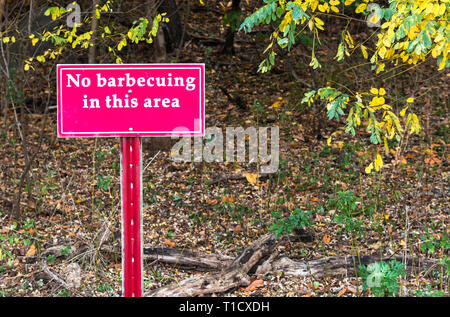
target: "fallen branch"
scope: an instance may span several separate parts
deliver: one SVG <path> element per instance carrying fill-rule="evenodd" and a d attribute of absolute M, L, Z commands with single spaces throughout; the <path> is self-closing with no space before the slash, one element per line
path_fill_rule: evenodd
<path fill-rule="evenodd" d="M 208 184 L 209 185 L 213 185 L 213 184 L 225 182 L 231 180 L 241 180 L 246 179 L 246 176 L 243 174 L 234 174 L 230 175 L 227 175 L 215 178 L 211 180 Z M 261 179 L 267 178 L 271 175 L 267 174 L 260 174 L 258 178 Z"/>
<path fill-rule="evenodd" d="M 218 271 L 223 269 L 230 265 L 234 258 L 231 257 L 214 254 L 201 253 L 184 250 L 173 249 L 169 248 L 161 248 L 145 247 L 143 251 L 145 261 L 158 261 L 164 263 L 173 264 L 184 268 L 193 269 L 199 271 Z"/>
<path fill-rule="evenodd" d="M 282 240 L 275 238 L 273 234 L 266 234 L 259 239 L 253 244 L 245 249 L 230 265 L 218 273 L 209 275 L 204 275 L 187 279 L 152 291 L 147 294 L 148 296 L 161 297 L 196 296 L 203 294 L 219 293 L 224 292 L 232 288 L 243 286 L 248 286 L 250 282 L 249 271 L 264 258 L 270 256 Z"/>
<path fill-rule="evenodd" d="M 278 253 L 274 252 L 270 257 L 258 266 L 255 275 L 276 274 L 281 273 L 288 276 L 297 277 L 316 276 L 314 277 L 331 276 L 355 276 L 354 265 L 368 265 L 380 261 L 387 261 L 396 260 L 400 262 L 404 262 L 404 257 L 398 257 L 360 256 L 359 261 L 356 257 L 354 262 L 352 256 L 337 256 L 327 257 L 306 261 L 296 261 L 286 257 L 278 257 Z M 233 261 L 232 257 L 213 254 L 166 248 L 156 248 L 146 247 L 144 250 L 144 259 L 150 261 L 157 261 L 162 263 L 173 264 L 185 269 L 190 269 L 198 271 L 219 271 L 229 266 Z M 422 271 L 437 265 L 438 261 L 433 259 L 406 257 L 406 270 L 409 272 L 418 271 Z"/>
<path fill-rule="evenodd" d="M 405 259 L 402 257 L 385 257 L 381 258 L 378 256 L 360 256 L 358 262 L 358 258 L 350 256 L 338 257 L 340 256 L 333 256 L 307 261 L 296 262 L 286 257 L 280 258 L 273 262 L 272 267 L 265 272 L 264 271 L 256 272 L 262 275 L 270 273 L 272 274 L 281 273 L 289 276 L 296 277 L 301 277 L 312 276 L 316 277 L 331 276 L 338 276 L 347 277 L 356 275 L 355 269 L 360 265 L 368 265 L 376 262 L 396 260 L 402 263 Z M 406 257 L 406 271 L 408 272 L 421 271 L 436 264 L 437 261 L 431 259 Z"/>
<path fill-rule="evenodd" d="M 179 265 L 182 267 L 205 271 L 213 271 L 222 270 L 217 273 L 190 278 L 149 292 L 148 296 L 164 297 L 181 296 L 197 296 L 202 294 L 219 293 L 224 292 L 230 289 L 249 285 L 250 278 L 249 274 L 253 273 L 259 277 L 269 274 L 281 274 L 293 277 L 306 277 L 310 276 L 319 277 L 349 277 L 357 275 L 358 265 L 368 265 L 375 262 L 396 260 L 405 263 L 406 272 L 421 272 L 436 264 L 437 260 L 423 258 L 399 257 L 362 256 L 358 258 L 350 256 L 335 256 L 306 261 L 295 261 L 287 257 L 279 257 L 277 246 L 284 241 L 276 238 L 272 234 L 267 234 L 248 247 L 234 260 L 229 257 L 212 254 L 207 254 L 173 249 L 157 248 L 144 248 L 144 259 Z"/>
<path fill-rule="evenodd" d="M 55 273 L 51 271 L 45 263 L 43 260 L 41 263 L 41 268 L 44 273 L 52 280 L 56 282 L 66 289 L 71 291 L 72 292 L 77 294 L 80 295 L 80 293 L 67 282 L 65 280 Z"/>

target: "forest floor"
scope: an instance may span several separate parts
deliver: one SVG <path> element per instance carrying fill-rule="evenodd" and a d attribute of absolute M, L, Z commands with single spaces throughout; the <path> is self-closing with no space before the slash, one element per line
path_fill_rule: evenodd
<path fill-rule="evenodd" d="M 307 229 L 314 236 L 309 242 L 287 241 L 279 251 L 295 260 L 309 260 L 332 256 L 367 255 L 430 258 L 445 264 L 401 277 L 399 294 L 403 296 L 448 295 L 449 291 L 449 163 L 448 91 L 444 89 L 448 76 L 436 73 L 428 64 L 417 67 L 412 77 L 406 73 L 389 80 L 373 75 L 367 66 L 360 66 L 357 73 L 344 70 L 365 60 L 361 55 L 339 64 L 333 61 L 336 47 L 325 44 L 316 54 L 324 67 L 314 72 L 308 67 L 310 50 L 306 45 L 299 45 L 291 55 L 297 75 L 315 87 L 347 83 L 354 90 L 382 86 L 388 91 L 402 92 L 398 99 L 416 95 L 414 110 L 420 117 L 423 129 L 419 135 L 411 137 L 384 157 L 384 166 L 380 173 L 366 174 L 364 170 L 369 163 L 374 150 L 365 134 L 361 132 L 354 137 L 343 133 L 327 146 L 327 137 L 345 125 L 329 121 L 321 105 L 307 107 L 299 102 L 308 88 L 295 80 L 282 57 L 272 72 L 262 74 L 256 72 L 265 44 L 265 33 L 237 34 L 236 55 L 219 54 L 220 47 L 203 44 L 199 38 L 223 38 L 224 32 L 213 20 L 218 18 L 214 11 L 198 11 L 188 26 L 188 32 L 198 37 L 192 37 L 177 61 L 206 63 L 206 127 L 230 127 L 280 127 L 280 159 L 278 171 L 269 177 L 254 178 L 258 172 L 256 163 L 178 163 L 171 160 L 169 151 L 143 152 L 143 215 L 144 245 L 237 256 L 241 250 L 269 231 L 269 227 L 281 217 L 288 217 L 296 208 L 311 212 L 312 224 Z M 43 145 L 39 145 L 40 128 L 44 117 L 42 113 L 26 114 L 26 145 L 21 139 L 12 112 L 0 126 L 0 243 L 0 296 L 121 296 L 120 219 L 120 151 L 118 138 L 57 139 L 56 134 L 56 112 L 51 112 L 43 134 Z M 256 283 L 214 295 L 225 296 L 374 296 L 371 292 L 363 289 L 363 279 L 352 277 L 314 277 L 294 278 L 281 274 L 257 277 Z M 175 265 L 154 261 L 145 263 L 144 284 L 146 292 L 203 273 L 183 269 Z M 11 219 L 10 215 L 20 177 L 26 164 L 25 151 L 39 151 L 34 159 L 21 200 L 21 219 Z M 350 229 L 338 221 L 340 216 L 339 193 L 348 193 L 351 199 L 358 199 L 358 213 L 352 217 L 354 227 Z M 81 266 L 80 285 L 70 288 L 49 276 L 49 271 L 64 279 L 74 267 L 73 262 Z M 95 246 L 106 227 L 110 232 L 118 251 L 113 255 L 98 251 Z M 240 96 L 243 102 L 240 106 L 229 100 L 220 87 L 224 88 L 233 96 Z M 402 109 L 400 103 L 393 107 L 397 113 Z M 333 43 L 331 32 L 323 34 Z"/>

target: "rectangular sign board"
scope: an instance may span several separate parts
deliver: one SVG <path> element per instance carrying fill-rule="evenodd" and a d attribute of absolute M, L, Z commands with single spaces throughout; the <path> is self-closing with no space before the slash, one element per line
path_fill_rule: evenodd
<path fill-rule="evenodd" d="M 58 137 L 100 137 L 163 136 L 204 135 L 205 123 L 204 105 L 205 95 L 205 64 L 61 64 L 57 66 L 58 118 Z"/>

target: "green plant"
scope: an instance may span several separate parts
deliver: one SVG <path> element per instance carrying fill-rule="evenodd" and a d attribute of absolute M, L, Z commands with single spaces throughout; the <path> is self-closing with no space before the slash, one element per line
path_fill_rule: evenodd
<path fill-rule="evenodd" d="M 102 282 L 97 288 L 98 291 L 103 292 L 111 293 L 113 292 L 113 288 L 106 282 Z"/>
<path fill-rule="evenodd" d="M 288 218 L 280 219 L 282 213 L 278 212 L 273 213 L 274 218 L 279 219 L 279 220 L 270 226 L 269 229 L 271 231 L 278 237 L 282 235 L 287 235 L 292 233 L 296 229 L 304 228 L 313 225 L 311 218 L 312 211 L 305 212 L 299 208 L 295 208 L 295 209 Z"/>
<path fill-rule="evenodd" d="M 425 228 L 425 233 L 419 237 L 422 242 L 420 246 L 422 252 L 427 252 L 425 253 L 431 254 L 435 253 L 436 249 L 448 250 L 450 247 L 450 240 L 447 234 L 442 235 L 439 240 L 432 234 L 432 229 L 434 228 Z"/>
<path fill-rule="evenodd" d="M 253 210 L 247 207 L 240 204 L 237 204 L 232 202 L 224 201 L 221 205 L 217 205 L 213 207 L 213 210 L 221 212 L 222 214 L 226 214 L 230 217 L 235 221 L 242 221 L 245 216 L 253 213 Z"/>
<path fill-rule="evenodd" d="M 331 199 L 329 203 L 329 208 L 336 208 L 336 214 L 334 217 L 334 221 L 335 221 L 342 226 L 341 230 L 350 235 L 354 237 L 363 236 L 364 232 L 363 222 L 361 218 L 357 218 L 363 211 L 360 205 L 361 199 L 353 195 L 352 191 L 339 191 L 336 196 Z"/>
<path fill-rule="evenodd" d="M 393 260 L 388 263 L 382 261 L 373 263 L 368 265 L 367 267 L 364 265 L 359 266 L 359 274 L 363 279 L 364 283 L 363 286 L 364 290 L 370 289 L 371 292 L 377 297 L 389 297 L 397 294 L 399 286 L 398 282 L 398 278 L 401 276 L 407 275 L 403 267 L 403 264 L 397 261 Z"/>
<path fill-rule="evenodd" d="M 107 152 L 105 151 L 98 151 L 95 153 L 96 159 L 99 163 L 100 162 L 104 161 L 106 158 Z"/>
<path fill-rule="evenodd" d="M 418 290 L 412 294 L 417 297 L 442 297 L 445 295 L 444 291 L 440 290 L 433 290 L 431 286 L 428 283 L 427 285 L 426 283 L 425 288 L 426 289 Z"/>
<path fill-rule="evenodd" d="M 71 297 L 72 295 L 68 290 L 64 289 L 60 291 L 53 296 L 55 297 Z"/>
<path fill-rule="evenodd" d="M 69 255 L 71 248 L 70 246 L 65 246 L 67 247 L 62 248 L 60 251 L 61 254 L 66 256 Z"/>
<path fill-rule="evenodd" d="M 46 261 L 50 264 L 53 264 L 55 262 L 56 258 L 56 256 L 52 255 L 50 255 L 46 257 Z"/>
<path fill-rule="evenodd" d="M 111 177 L 107 176 L 108 177 L 98 176 L 98 178 L 97 183 L 100 188 L 105 191 L 109 190 L 109 189 L 111 186 Z"/>

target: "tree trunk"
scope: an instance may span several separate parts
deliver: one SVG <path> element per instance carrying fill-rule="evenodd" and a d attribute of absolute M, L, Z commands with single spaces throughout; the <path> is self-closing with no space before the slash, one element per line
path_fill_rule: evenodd
<path fill-rule="evenodd" d="M 166 52 L 169 53 L 173 52 L 179 48 L 182 43 L 183 39 L 183 24 L 182 24 L 178 6 L 176 0 L 164 0 L 159 7 L 158 10 L 159 13 L 166 13 L 166 17 L 169 17 L 169 22 L 162 25 L 162 28 L 164 32 L 164 36 L 166 44 Z"/>
<path fill-rule="evenodd" d="M 230 11 L 226 13 L 226 16 L 228 16 L 230 25 L 228 26 L 225 37 L 225 42 L 221 52 L 224 54 L 235 54 L 234 43 L 235 35 L 237 27 L 236 22 L 238 20 L 238 16 L 241 12 L 240 5 L 241 0 L 233 0 L 232 3 L 232 7 Z"/>
<path fill-rule="evenodd" d="M 93 6 L 92 13 L 93 19 L 91 25 L 91 29 L 92 33 L 91 38 L 91 44 L 89 48 L 88 57 L 88 63 L 93 65 L 96 61 L 96 42 L 95 44 L 96 38 L 96 32 L 98 24 L 98 20 L 96 16 L 96 12 L 99 0 L 93 0 Z"/>
<path fill-rule="evenodd" d="M 154 43 L 152 60 L 157 63 L 168 63 L 167 53 L 171 53 L 180 48 L 182 44 L 184 31 L 176 0 L 163 0 L 157 9 L 157 13 L 166 13 L 166 17 L 169 17 L 169 22 L 161 24 Z M 143 146 L 143 150 L 152 155 L 156 154 L 159 151 L 169 151 L 176 141 L 171 139 L 171 137 L 152 137 L 150 138 L 144 138 Z"/>

